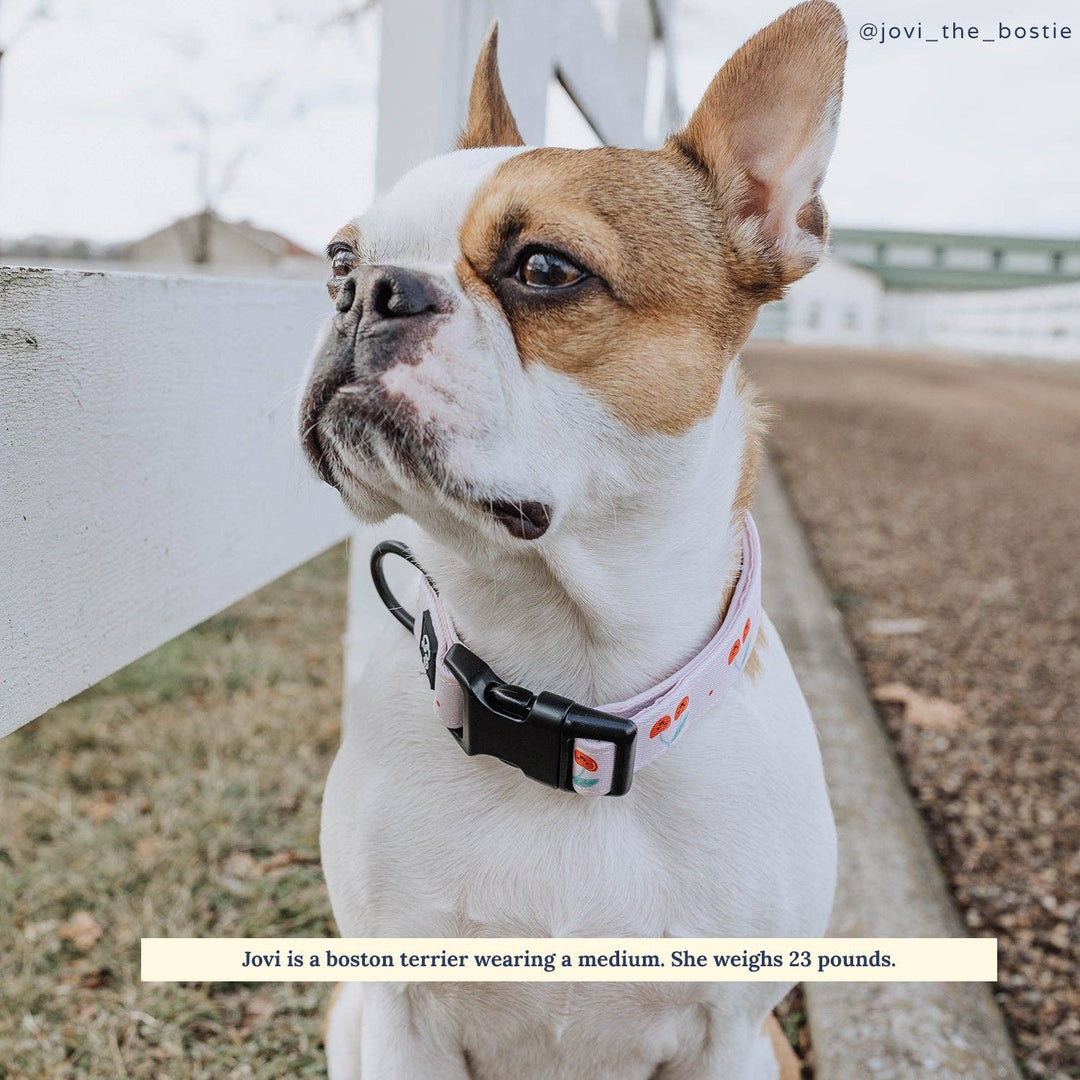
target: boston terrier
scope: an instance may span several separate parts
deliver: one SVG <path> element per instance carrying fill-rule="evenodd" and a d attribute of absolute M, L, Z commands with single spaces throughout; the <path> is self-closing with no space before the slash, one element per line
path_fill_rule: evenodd
<path fill-rule="evenodd" d="M 300 433 L 311 464 L 363 523 L 402 513 L 414 522 L 410 548 L 381 544 L 374 559 L 377 585 L 410 638 L 390 616 L 362 679 L 347 687 L 342 742 L 327 782 L 321 832 L 322 861 L 337 924 L 346 937 L 506 937 L 821 936 L 830 915 L 836 870 L 835 834 L 813 722 L 778 635 L 760 606 L 760 548 L 749 511 L 762 458 L 764 412 L 738 358 L 760 308 L 813 268 L 827 244 L 827 218 L 819 192 L 836 138 L 847 36 L 834 4 L 808 0 L 757 33 L 720 69 L 685 127 L 656 150 L 525 147 L 499 79 L 495 26 L 480 53 L 458 150 L 417 166 L 329 243 L 331 314 L 316 347 L 301 406 Z M 326 1043 L 332 1080 L 773 1080 L 791 1064 L 770 1012 L 789 987 L 776 983 L 578 982 L 346 984 L 331 1008 Z M 415 595 L 392 596 L 380 566 L 393 553 L 422 566 Z"/>

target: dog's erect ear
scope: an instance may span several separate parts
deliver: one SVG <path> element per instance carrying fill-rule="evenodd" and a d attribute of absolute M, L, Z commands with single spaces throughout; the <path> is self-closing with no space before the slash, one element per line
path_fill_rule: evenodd
<path fill-rule="evenodd" d="M 746 42 L 718 72 L 684 130 L 672 137 L 672 142 L 706 172 L 726 212 L 767 242 L 784 285 L 811 270 L 823 252 L 827 230 L 824 205 L 818 194 L 834 144 L 842 94 L 846 33 L 839 9 L 825 0 L 810 0 L 791 9 Z"/>
<path fill-rule="evenodd" d="M 482 45 L 472 80 L 467 121 L 457 141 L 457 149 L 469 149 L 505 146 L 523 146 L 524 142 L 508 104 L 498 71 L 498 23 L 493 22 Z"/>

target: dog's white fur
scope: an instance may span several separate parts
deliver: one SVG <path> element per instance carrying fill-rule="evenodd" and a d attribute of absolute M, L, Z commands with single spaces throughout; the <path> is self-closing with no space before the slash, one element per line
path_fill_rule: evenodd
<path fill-rule="evenodd" d="M 511 330 L 496 306 L 462 290 L 455 268 L 461 222 L 479 186 L 517 149 L 463 150 L 417 167 L 360 220 L 364 260 L 424 271 L 451 300 L 415 362 L 390 366 L 382 386 L 439 435 L 440 477 L 422 482 L 401 465 L 387 436 L 376 434 L 364 456 L 339 445 L 330 466 L 347 505 L 368 521 L 402 509 L 420 525 L 416 553 L 437 584 L 463 638 L 503 679 L 595 704 L 628 697 L 675 671 L 709 639 L 740 560 L 734 505 L 747 423 L 733 363 L 724 376 L 715 410 L 682 434 L 640 434 L 621 422 L 574 378 L 541 364 L 521 364 Z M 322 813 L 322 861 L 337 923 L 345 936 L 816 936 L 825 932 L 836 875 L 835 835 L 813 723 L 775 628 L 765 620 L 753 679 L 745 675 L 710 713 L 699 716 L 675 749 L 636 775 L 629 797 L 595 799 L 543 788 L 493 758 L 467 758 L 435 720 L 413 641 L 390 617 L 361 682 L 347 687 L 342 744 L 329 776 Z M 330 1014 L 327 1047 L 331 1080 L 628 1080 L 712 1078 L 775 1080 L 778 1066 L 761 1025 L 787 987 L 768 983 L 616 984 L 448 984 L 347 984 Z M 532 542 L 515 539 L 483 509 L 487 499 L 539 499 L 554 509 L 549 532 Z M 796 164 L 821 176 L 824 159 Z"/>
<path fill-rule="evenodd" d="M 635 777 L 632 798 L 594 800 L 542 788 L 495 760 L 465 757 L 434 719 L 412 639 L 391 619 L 360 684 L 348 687 L 342 745 L 329 777 L 323 808 L 322 857 L 335 915 L 345 936 L 689 936 L 818 935 L 826 929 L 835 872 L 834 834 L 812 722 L 775 630 L 766 623 L 757 678 L 742 680 L 711 715 L 701 716 L 677 749 Z M 507 332 L 470 313 L 471 350 L 459 351 L 456 328 L 443 330 L 422 363 L 394 376 L 426 406 L 481 422 L 482 434 L 454 462 L 477 488 L 538 492 L 557 508 L 551 535 L 523 551 L 494 524 L 482 557 L 476 558 L 476 521 L 458 523 L 469 512 L 393 475 L 394 499 L 442 540 L 422 537 L 416 547 L 471 647 L 507 680 L 594 702 L 624 698 L 676 669 L 713 633 L 723 593 L 737 572 L 738 549 L 730 520 L 744 435 L 733 368 L 724 379 L 717 411 L 685 436 L 641 436 L 625 430 L 566 375 L 509 362 Z M 760 1024 L 785 988 L 774 984 L 676 985 L 376 985 L 347 987 L 332 1014 L 328 1047 L 333 1080 L 357 1077 L 446 1080 L 466 1076 L 465 1048 L 476 1076 L 645 1080 L 664 1061 L 666 1077 L 772 1077 L 777 1069 Z M 431 193 L 458 207 L 506 151 L 462 151 L 423 166 L 362 220 L 363 237 L 377 237 L 379 261 L 440 271 L 452 290 L 458 220 L 429 212 Z M 428 389 L 427 365 L 473 364 L 483 356 L 489 369 L 454 379 L 455 396 L 441 400 Z"/>

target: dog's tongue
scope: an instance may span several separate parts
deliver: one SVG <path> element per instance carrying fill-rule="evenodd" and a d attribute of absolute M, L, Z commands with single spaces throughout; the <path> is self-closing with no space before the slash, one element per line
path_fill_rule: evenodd
<path fill-rule="evenodd" d="M 537 539 L 546 532 L 550 524 L 550 510 L 545 504 L 534 501 L 496 501 L 491 506 L 491 510 L 496 519 L 515 537 L 528 540 Z"/>

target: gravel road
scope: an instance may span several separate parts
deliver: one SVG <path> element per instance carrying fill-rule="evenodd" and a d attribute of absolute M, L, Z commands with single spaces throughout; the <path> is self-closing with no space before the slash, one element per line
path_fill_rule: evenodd
<path fill-rule="evenodd" d="M 1027 1076 L 1080 1078 L 1080 524 L 1080 368 L 994 363 L 894 353 L 755 345 L 745 353 L 751 372 L 777 409 L 770 444 L 852 638 L 956 898 L 973 933 L 1001 938 L 1000 997 Z"/>

